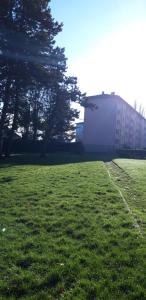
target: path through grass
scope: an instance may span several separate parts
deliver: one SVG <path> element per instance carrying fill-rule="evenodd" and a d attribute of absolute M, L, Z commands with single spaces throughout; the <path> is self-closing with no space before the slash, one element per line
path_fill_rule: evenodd
<path fill-rule="evenodd" d="M 129 205 L 133 212 L 137 221 L 143 232 L 143 234 L 146 238 L 146 162 L 145 160 L 123 159 L 116 159 L 115 162 L 120 168 L 120 169 L 116 168 L 111 162 L 110 164 L 112 173 L 116 182 L 122 189 Z"/>
<path fill-rule="evenodd" d="M 0 282 L 0 299 L 46 299 L 55 300 L 59 299 L 72 300 L 90 300 L 99 299 L 114 300 L 121 299 L 142 300 L 146 299 L 146 260 L 145 239 L 141 238 L 133 224 L 131 217 L 127 211 L 119 194 L 110 181 L 104 163 L 96 160 L 92 161 L 86 157 L 74 156 L 69 157 L 51 155 L 46 160 L 40 161 L 40 158 L 35 158 L 35 162 L 29 158 L 29 165 L 22 164 L 20 158 L 15 165 L 15 159 L 5 164 L 1 164 L 0 173 L 0 252 L 0 270 L 1 275 Z"/>

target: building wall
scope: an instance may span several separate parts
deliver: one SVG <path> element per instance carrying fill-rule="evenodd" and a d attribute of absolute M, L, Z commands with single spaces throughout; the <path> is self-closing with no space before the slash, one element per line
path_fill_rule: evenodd
<path fill-rule="evenodd" d="M 113 95 L 102 94 L 97 96 L 88 97 L 88 103 L 92 103 L 96 105 L 97 109 L 92 110 L 89 108 L 85 108 L 84 123 L 83 142 L 87 151 L 111 151 L 116 149 L 125 147 L 130 148 L 142 148 L 146 147 L 146 120 L 121 98 L 119 96 Z"/>
<path fill-rule="evenodd" d="M 85 108 L 84 123 L 84 129 L 83 142 L 87 151 L 103 151 L 114 150 L 115 144 L 115 134 L 116 112 L 116 107 L 113 98 L 109 99 L 109 95 L 104 95 L 89 97 L 88 99 L 88 103 L 91 103 L 97 106 L 97 109 L 92 110 L 91 108 Z"/>
<path fill-rule="evenodd" d="M 134 148 L 142 148 L 146 147 L 146 120 L 129 105 L 126 102 L 119 98 L 115 98 L 117 112 L 116 113 L 116 123 L 115 142 L 116 148 L 121 148 L 125 147 Z"/>
<path fill-rule="evenodd" d="M 84 126 L 84 122 L 79 122 L 81 123 L 77 123 L 76 126 L 76 142 L 82 142 L 83 140 L 83 134 Z"/>

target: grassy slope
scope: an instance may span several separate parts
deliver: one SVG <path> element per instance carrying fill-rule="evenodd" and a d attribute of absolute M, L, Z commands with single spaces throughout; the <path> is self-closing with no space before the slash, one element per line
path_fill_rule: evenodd
<path fill-rule="evenodd" d="M 0 240 L 0 267 L 1 271 L 0 286 L 0 299 L 47 299 L 86 300 L 102 299 L 111 300 L 124 299 L 139 300 L 146 299 L 146 283 L 145 240 L 140 237 L 132 222 L 131 218 L 127 212 L 119 195 L 112 185 L 107 174 L 105 166 L 102 162 L 79 162 L 79 157 L 65 157 L 50 156 L 49 159 L 40 163 L 39 159 L 31 164 L 31 158 L 28 165 L 21 164 L 21 159 L 15 164 L 2 165 L 0 169 Z M 65 161 L 75 161 L 71 164 L 64 164 Z M 58 165 L 60 159 L 63 163 Z M 50 165 L 46 164 L 51 161 Z"/>
<path fill-rule="evenodd" d="M 117 159 L 119 160 L 115 160 L 115 161 L 122 169 L 126 171 L 129 176 L 129 180 L 125 182 L 125 180 L 122 180 L 121 183 L 125 188 L 127 195 L 127 200 L 135 215 L 137 219 L 139 224 L 143 231 L 143 233 L 146 237 L 146 161 L 144 160 L 124 159 Z"/>

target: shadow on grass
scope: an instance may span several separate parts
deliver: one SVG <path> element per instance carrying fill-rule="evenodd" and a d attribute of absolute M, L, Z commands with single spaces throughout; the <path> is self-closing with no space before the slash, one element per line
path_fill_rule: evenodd
<path fill-rule="evenodd" d="M 0 180 L 0 184 L 3 183 L 1 184 L 5 183 L 8 183 L 13 181 L 15 179 L 9 176 L 5 176 L 7 177 L 2 177 Z"/>
<path fill-rule="evenodd" d="M 76 163 L 96 161 L 101 161 L 108 162 L 117 157 L 118 156 L 114 153 L 89 153 L 79 154 L 59 153 L 50 153 L 44 158 L 39 156 L 41 155 L 37 154 L 14 154 L 9 158 L 2 158 L 0 161 L 0 168 L 8 167 L 16 165 L 58 165 Z"/>

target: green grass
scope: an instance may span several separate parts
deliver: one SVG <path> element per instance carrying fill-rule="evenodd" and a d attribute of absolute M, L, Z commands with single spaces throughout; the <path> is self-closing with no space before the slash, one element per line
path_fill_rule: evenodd
<path fill-rule="evenodd" d="M 146 238 L 146 162 L 145 160 L 123 159 L 116 159 L 115 161 L 120 167 L 122 172 L 123 169 L 126 173 L 124 177 L 120 175 L 120 179 L 119 182 L 122 187 L 125 191 L 126 196 L 128 204 L 129 204 L 142 230 Z"/>
<path fill-rule="evenodd" d="M 0 299 L 44 299 L 55 300 L 59 299 L 68 300 L 90 300 L 98 299 L 115 300 L 119 299 L 142 300 L 146 299 L 146 243 L 133 225 L 133 220 L 126 210 L 121 198 L 109 179 L 105 165 L 102 161 L 98 161 L 96 156 L 51 155 L 43 161 L 38 157 L 14 157 L 8 161 L 2 162 L 0 169 L 0 225 Z"/>

